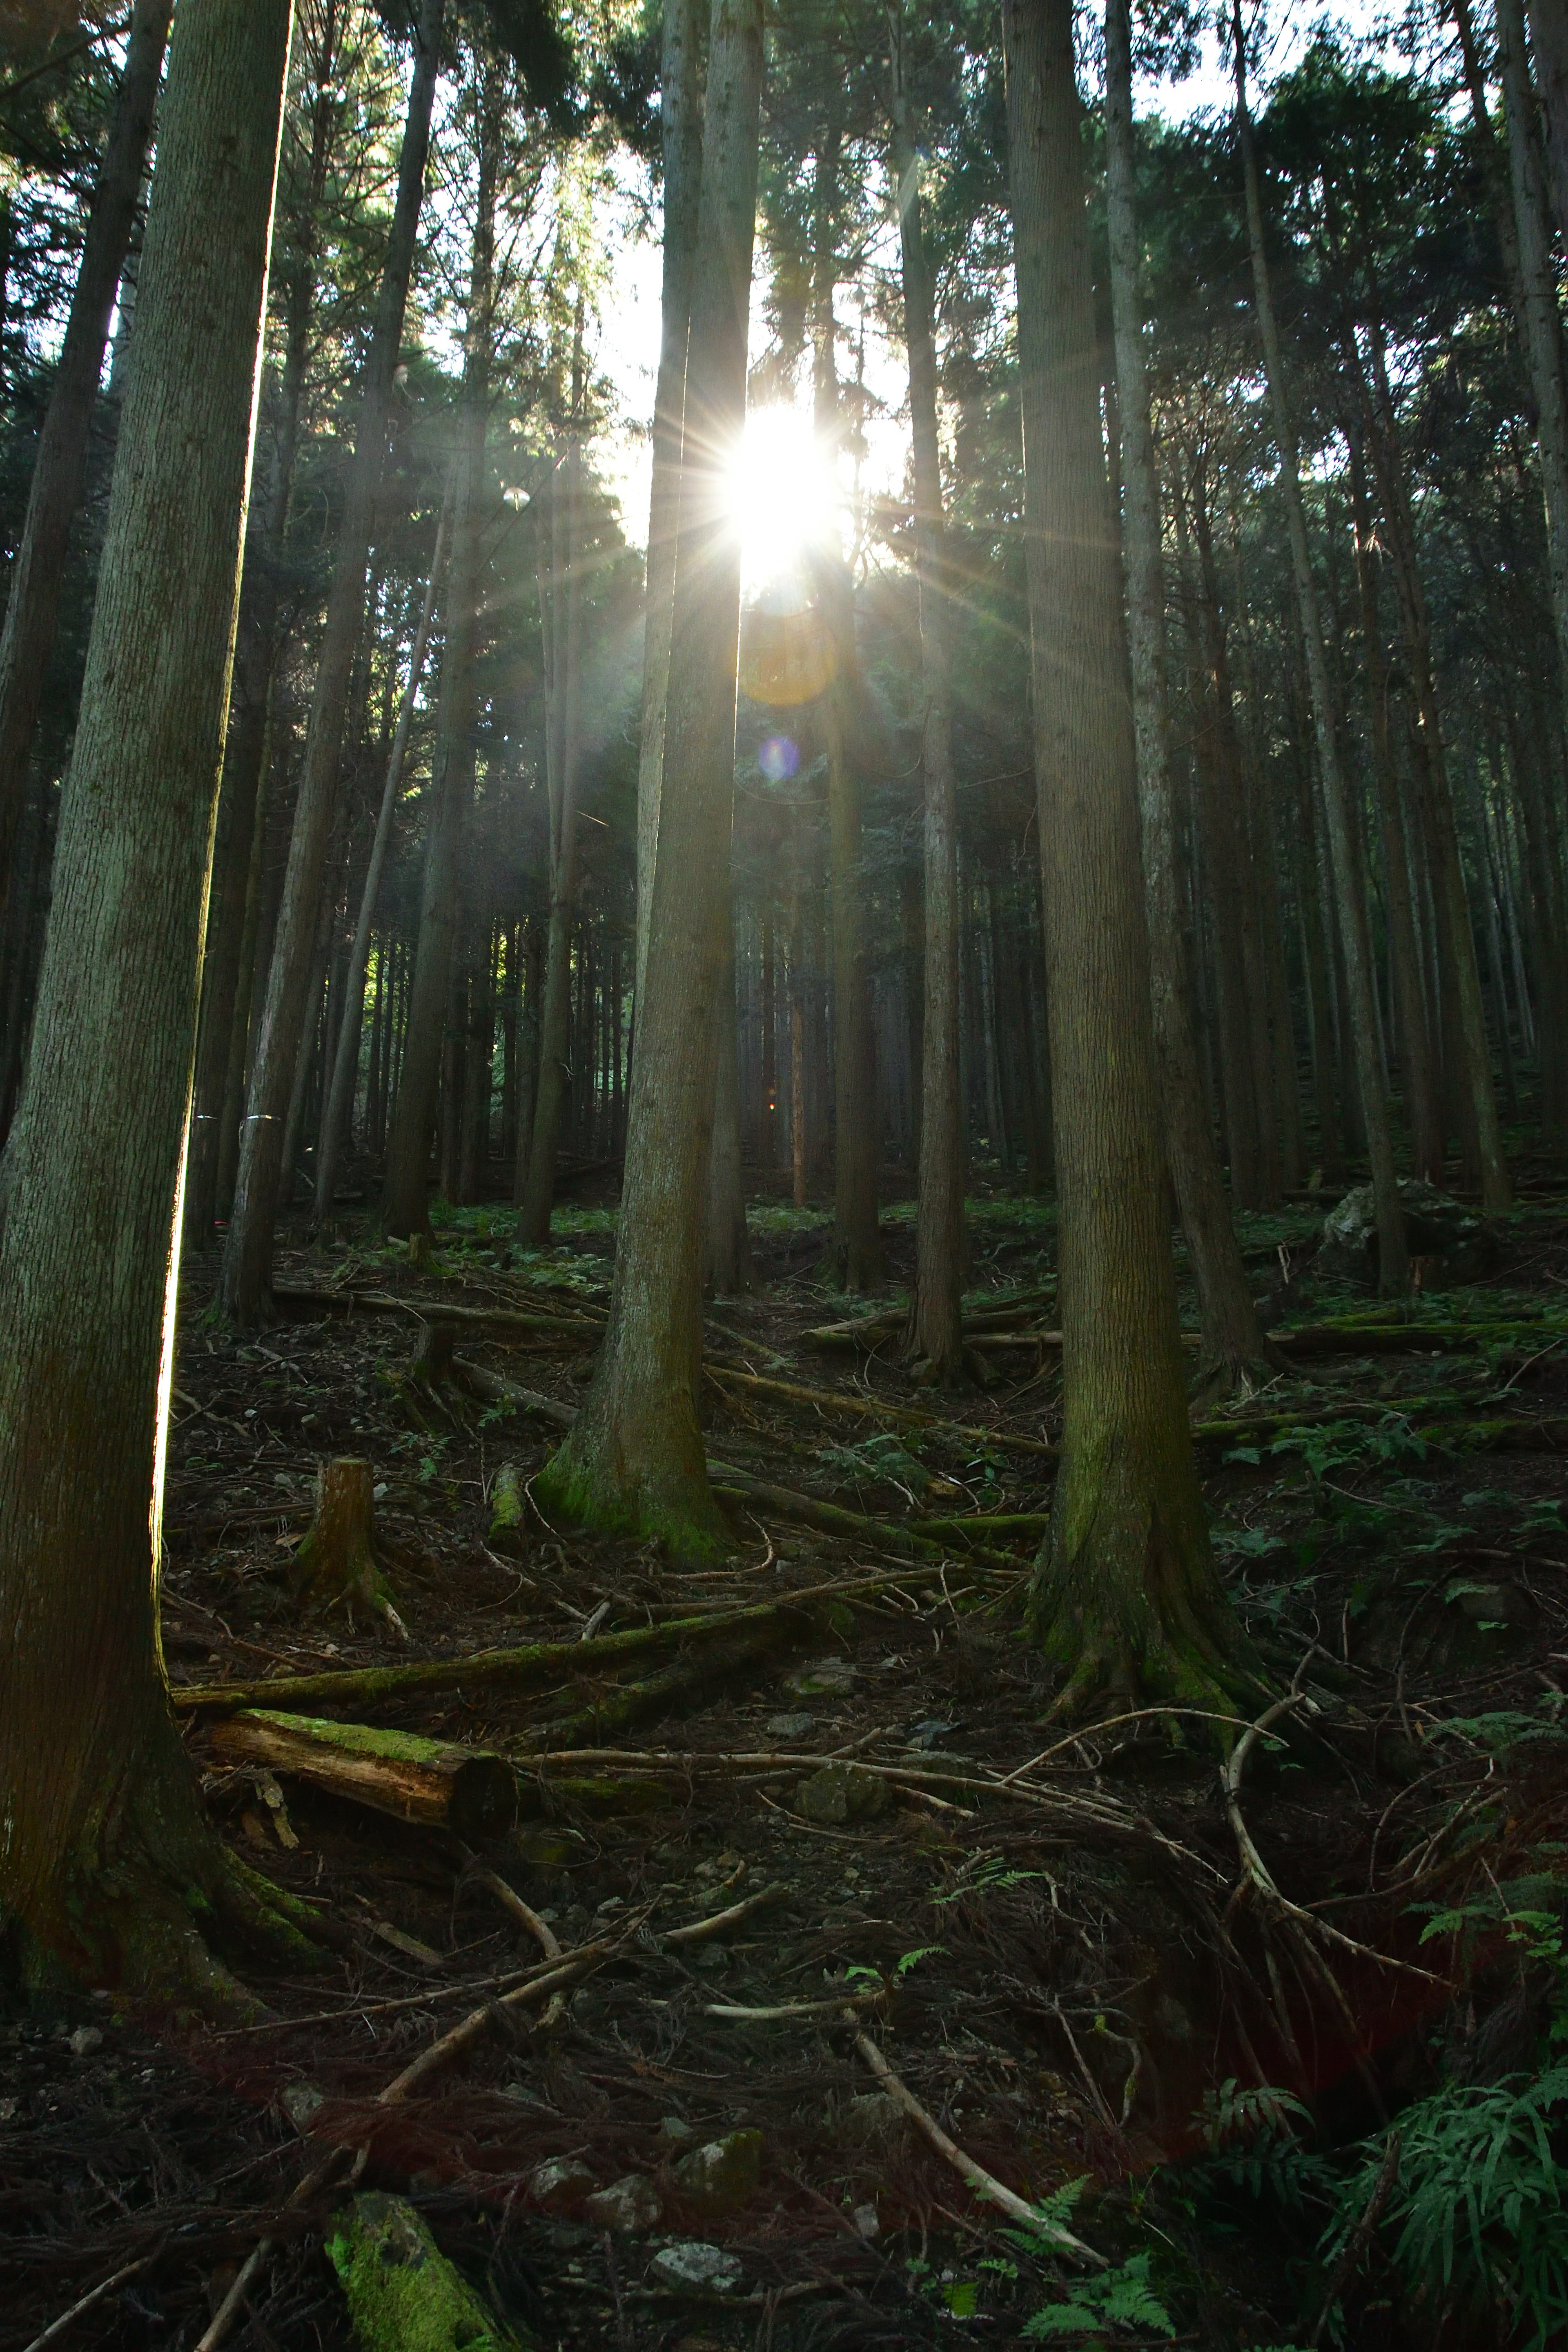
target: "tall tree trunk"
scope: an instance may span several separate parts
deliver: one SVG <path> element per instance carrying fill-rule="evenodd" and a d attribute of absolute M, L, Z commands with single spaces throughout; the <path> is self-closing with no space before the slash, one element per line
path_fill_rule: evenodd
<path fill-rule="evenodd" d="M 1123 467 L 1122 533 L 1155 1052 L 1170 1168 L 1198 1297 L 1205 1380 L 1229 1388 L 1250 1385 L 1274 1357 L 1258 1319 L 1233 1227 L 1207 1115 L 1194 1039 L 1179 904 L 1165 665 L 1165 595 L 1158 481 L 1144 358 L 1137 222 L 1130 0 L 1107 0 L 1105 23 L 1107 180 L 1110 270 Z"/>
<path fill-rule="evenodd" d="M 1529 17 L 1545 128 L 1545 152 L 1554 219 L 1559 236 L 1568 247 L 1568 0 L 1529 0 Z"/>
<path fill-rule="evenodd" d="M 444 562 L 452 513 L 454 483 L 449 482 L 440 512 L 429 577 L 410 656 L 409 673 L 399 709 L 344 982 L 348 1002 L 362 1002 L 376 906 L 399 793 L 408 742 Z M 358 1026 L 351 1039 L 346 1027 L 339 1042 L 330 1081 L 316 1181 L 314 1213 L 318 1222 L 331 1213 L 340 1155 L 347 1139 L 357 1063 Z"/>
<path fill-rule="evenodd" d="M 756 1286 L 746 1222 L 743 1184 L 733 924 L 730 921 L 726 971 L 719 985 L 713 1129 L 710 1155 L 708 1207 L 704 1242 L 703 1277 L 717 1296 L 750 1294 Z"/>
<path fill-rule="evenodd" d="M 740 583 L 739 551 L 729 520 L 725 463 L 743 427 L 763 58 L 763 0 L 715 0 L 710 22 L 700 209 L 689 344 L 680 505 L 666 719 L 666 762 L 683 790 L 661 798 L 645 986 L 639 990 L 622 1210 L 608 1326 L 590 1390 L 572 1434 L 536 1482 L 560 1509 L 595 1524 L 662 1536 L 680 1556 L 710 1556 L 728 1542 L 708 1485 L 697 1406 L 701 1346 L 700 1242 L 706 1205 L 732 806 Z"/>
<path fill-rule="evenodd" d="M 173 0 L 134 0 L 124 66 L 86 226 L 79 268 L 33 469 L 22 532 L 13 562 L 0 648 L 0 907 L 4 907 L 15 841 L 26 801 L 28 759 L 52 647 L 70 526 L 78 507 L 109 326 L 132 233 L 173 8 Z"/>
<path fill-rule="evenodd" d="M 75 743 L 62 805 L 58 885 L 39 981 L 31 1082 L 7 1150 L 8 1202 L 0 1255 L 0 1785 L 5 1789 L 0 1907 L 35 1948 L 88 1979 L 224 2003 L 237 1990 L 208 1955 L 204 1934 L 244 1936 L 278 1920 L 264 1886 L 211 1835 L 167 1701 L 157 1631 L 161 1519 L 180 1244 L 180 1198 L 213 819 L 223 744 L 290 20 L 289 0 L 182 0 L 145 239 L 136 346 L 124 406 Z"/>
<path fill-rule="evenodd" d="M 820 703 L 826 756 L 834 1006 L 834 1230 L 823 1265 L 829 1277 L 848 1292 L 865 1292 L 885 1279 L 885 1253 L 878 1220 L 877 1178 L 879 1135 L 876 1108 L 876 1069 L 866 941 L 860 795 L 860 690 L 852 591 L 834 525 L 834 544 L 818 551 L 817 591 L 836 659 L 836 673 Z M 841 430 L 837 371 L 835 296 L 838 272 L 837 247 L 840 138 L 836 100 L 816 157 L 814 189 L 812 325 L 815 436 L 836 476 Z"/>
<path fill-rule="evenodd" d="M 1255 301 L 1264 353 L 1289 529 L 1299 616 L 1305 654 L 1344 960 L 1361 1113 L 1371 1166 L 1379 1239 L 1379 1287 L 1386 1293 L 1402 1293 L 1408 1284 L 1408 1257 L 1380 1056 L 1367 907 L 1354 843 L 1349 791 L 1341 761 L 1321 610 L 1310 560 L 1300 475 L 1300 461 L 1267 261 L 1258 163 L 1246 90 L 1246 59 L 1238 0 L 1232 0 L 1237 121 L 1242 148 Z"/>
<path fill-rule="evenodd" d="M 892 65 L 893 169 L 900 213 L 905 334 L 909 361 L 914 477 L 915 563 L 919 596 L 922 723 L 924 916 L 915 1282 L 910 1308 L 909 1352 L 938 1384 L 952 1385 L 963 1373 L 961 1304 L 963 1249 L 964 1140 L 960 1087 L 956 793 L 952 744 L 952 699 L 944 516 L 938 428 L 933 286 L 924 237 L 919 159 L 907 78 L 901 0 L 887 10 Z"/>
<path fill-rule="evenodd" d="M 1057 1129 L 1064 1395 L 1062 1454 L 1049 1535 L 1037 1575 L 1032 1616 L 1039 1640 L 1069 1676 L 1058 1706 L 1078 1706 L 1101 1688 L 1213 1705 L 1248 1661 L 1245 1641 L 1226 1606 L 1215 1570 L 1187 1423 L 1161 1139 L 1139 835 L 1137 770 L 1114 533 L 1100 439 L 1100 369 L 1088 246 L 1079 101 L 1074 80 L 1072 0 L 1004 0 L 1003 26 L 1016 266 L 1036 754 Z"/>
<path fill-rule="evenodd" d="M 542 620 L 546 630 L 547 780 L 550 805 L 550 908 L 541 1025 L 541 1056 L 527 1177 L 517 1225 L 520 1241 L 541 1247 L 549 1236 L 554 1193 L 555 1171 L 574 1058 L 571 1044 L 572 942 L 577 886 L 578 798 L 581 757 L 582 403 L 584 393 L 583 304 L 579 296 L 573 348 L 570 427 L 552 496 L 552 556 L 548 588 L 541 582 Z"/>
<path fill-rule="evenodd" d="M 478 187 L 465 341 L 462 412 L 456 475 L 439 704 L 412 992 L 406 1024 L 404 1070 L 388 1151 L 383 1215 L 386 1232 L 398 1235 L 429 1234 L 428 1171 L 458 911 L 458 856 L 474 784 L 482 535 L 486 510 L 486 444 L 489 415 L 500 100 L 498 72 L 487 67 L 479 94 Z"/>
<path fill-rule="evenodd" d="M 707 0 L 667 0 L 663 9 L 660 118 L 664 173 L 661 334 L 652 436 L 649 529 L 645 591 L 645 645 L 637 807 L 636 992 L 639 1002 L 645 979 L 665 751 L 665 725 L 681 477 L 681 456 L 689 334 L 702 168 L 702 94 Z"/>
<path fill-rule="evenodd" d="M 373 509 L 383 470 L 388 410 L 398 357 L 423 195 L 445 0 L 422 0 L 416 41 L 416 56 L 400 159 L 397 188 L 371 341 L 363 367 L 353 455 L 350 464 L 279 915 L 256 1047 L 222 1284 L 224 1309 L 243 1327 L 268 1317 L 273 1212 L 284 1119 L 305 1013 L 312 938 L 339 794 L 343 711 L 363 624 Z"/>

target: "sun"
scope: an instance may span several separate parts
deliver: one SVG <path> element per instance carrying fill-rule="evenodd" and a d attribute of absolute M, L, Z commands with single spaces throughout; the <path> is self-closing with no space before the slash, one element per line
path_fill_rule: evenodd
<path fill-rule="evenodd" d="M 809 415 L 802 410 L 777 404 L 749 412 L 742 442 L 729 467 L 728 502 L 741 544 L 743 593 L 750 599 L 796 584 L 810 593 L 803 575 L 812 549 L 832 544 L 837 521 L 837 492 L 830 461 L 814 434 Z"/>

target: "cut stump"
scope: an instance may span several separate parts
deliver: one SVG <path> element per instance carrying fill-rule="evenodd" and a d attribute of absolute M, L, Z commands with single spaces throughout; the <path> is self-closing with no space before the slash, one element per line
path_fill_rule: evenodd
<path fill-rule="evenodd" d="M 526 2352 L 535 2340 L 503 2325 L 438 2249 L 425 2221 L 406 2200 L 376 2192 L 361 2194 L 335 2218 L 325 2249 L 342 2286 L 357 2342 L 367 2352 Z"/>
<path fill-rule="evenodd" d="M 374 1475 L 369 1461 L 342 1456 L 322 1464 L 318 1471 L 315 1517 L 293 1559 L 293 1580 L 296 1596 L 309 1607 L 331 1607 L 342 1601 L 352 1618 L 358 1607 L 382 1615 L 397 1636 L 406 1640 L 406 1631 L 395 1609 L 374 1546 Z"/>

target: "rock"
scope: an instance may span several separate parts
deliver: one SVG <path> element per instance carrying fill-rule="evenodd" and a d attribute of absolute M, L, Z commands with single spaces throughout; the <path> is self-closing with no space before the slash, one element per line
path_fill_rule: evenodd
<path fill-rule="evenodd" d="M 840 2124 L 843 2136 L 853 2144 L 865 2148 L 883 2150 L 892 2147 L 903 2131 L 908 2120 L 898 2101 L 886 2092 L 870 2092 L 852 2097 L 842 2111 Z"/>
<path fill-rule="evenodd" d="M 905 1745 L 913 1749 L 930 1750 L 942 1739 L 959 1729 L 958 1724 L 935 1718 L 926 1718 L 915 1724 Z"/>
<path fill-rule="evenodd" d="M 803 1697 L 820 1696 L 845 1696 L 852 1691 L 856 1672 L 847 1661 L 837 1654 L 803 1664 L 784 1677 L 784 1687 L 794 1696 Z"/>
<path fill-rule="evenodd" d="M 766 1721 L 764 1727 L 769 1737 L 787 1740 L 794 1740 L 808 1737 L 815 1727 L 816 1718 L 810 1712 L 796 1712 L 776 1715 Z"/>
<path fill-rule="evenodd" d="M 648 2231 L 657 2226 L 663 2210 L 654 2183 L 642 2174 L 628 2174 L 584 2200 L 583 2210 L 584 2219 L 600 2228 L 628 2233 Z"/>
<path fill-rule="evenodd" d="M 837 1762 L 825 1766 L 797 1787 L 795 1809 L 806 1819 L 823 1824 L 837 1824 L 876 1817 L 886 1811 L 891 1800 L 884 1780 L 856 1766 Z"/>
<path fill-rule="evenodd" d="M 697 2136 L 694 2127 L 680 2117 L 673 2115 L 668 2115 L 661 2119 L 658 2137 L 676 2147 L 689 2147 Z"/>
<path fill-rule="evenodd" d="M 867 2203 L 855 2208 L 851 2218 L 854 2228 L 863 2241 L 872 2241 L 880 2234 L 880 2224 L 878 2210 L 874 2204 Z"/>
<path fill-rule="evenodd" d="M 763 2135 L 756 2129 L 741 2129 L 699 2147 L 679 2161 L 674 2173 L 684 2199 L 711 2213 L 728 2213 L 741 2209 L 755 2195 L 760 2182 Z"/>
<path fill-rule="evenodd" d="M 1423 1286 L 1431 1289 L 1477 1279 L 1492 1270 L 1500 1253 L 1495 1231 L 1471 1210 L 1423 1180 L 1401 1180 L 1398 1187 L 1409 1255 L 1427 1261 Z M 1379 1259 L 1373 1190 L 1369 1184 L 1351 1191 L 1325 1218 L 1321 1246 L 1312 1263 L 1312 1273 L 1377 1286 Z"/>
<path fill-rule="evenodd" d="M 89 2026 L 80 2026 L 68 2036 L 68 2047 L 77 2058 L 89 2057 L 102 2048 L 105 2037 L 100 2029 Z"/>
<path fill-rule="evenodd" d="M 679 2290 L 698 2290 L 721 2294 L 732 2293 L 740 2284 L 742 2268 L 739 2258 L 725 2249 L 700 2242 L 678 2242 L 662 2248 L 655 2256 L 649 2270 L 660 2284 Z"/>
<path fill-rule="evenodd" d="M 570 2211 L 583 2204 L 595 2189 L 595 2176 L 584 2164 L 575 2158 L 555 2158 L 542 2163 L 529 2177 L 526 2193 L 531 2203 L 544 2210 L 560 2212 Z"/>
<path fill-rule="evenodd" d="M 324 2102 L 324 2095 L 317 2085 L 304 2079 L 298 2079 L 286 2084 L 280 2095 L 279 2103 L 286 2117 L 299 2133 L 304 2134 Z"/>
<path fill-rule="evenodd" d="M 421 2352 L 521 2352 L 521 2339 L 501 2323 L 438 2249 L 426 2223 L 406 2200 L 377 2192 L 360 2194 L 334 2218 L 325 2249 L 342 2284 L 357 2343 L 364 2347 L 418 2346 Z"/>

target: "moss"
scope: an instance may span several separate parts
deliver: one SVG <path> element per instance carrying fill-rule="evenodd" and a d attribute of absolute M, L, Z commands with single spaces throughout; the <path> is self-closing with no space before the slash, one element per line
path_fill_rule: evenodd
<path fill-rule="evenodd" d="M 405 2200 L 374 2192 L 361 2195 L 338 2217 L 325 2249 L 340 2278 L 361 2352 L 524 2352 L 526 2341 L 501 2324 L 437 2248 L 425 2222 Z"/>
<path fill-rule="evenodd" d="M 658 1541 L 675 1563 L 689 1567 L 717 1566 L 732 1555 L 734 1547 L 704 1480 L 700 1495 L 694 1491 L 689 1507 L 678 1507 L 633 1492 L 594 1473 L 574 1458 L 570 1438 L 535 1477 L 532 1492 L 544 1508 L 563 1519 L 596 1532 L 624 1536 L 639 1542 Z"/>

